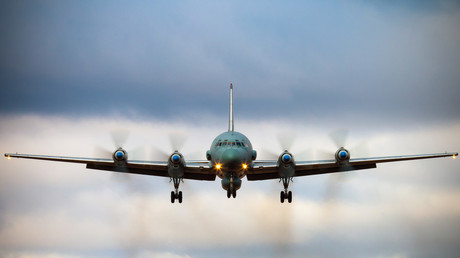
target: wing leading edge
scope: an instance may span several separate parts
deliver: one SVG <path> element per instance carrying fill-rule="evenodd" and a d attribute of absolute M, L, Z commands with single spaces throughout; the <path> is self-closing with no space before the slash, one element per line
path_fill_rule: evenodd
<path fill-rule="evenodd" d="M 86 164 L 86 168 L 91 169 L 137 174 L 164 177 L 170 177 L 168 173 L 168 162 L 164 161 L 151 161 L 129 160 L 124 166 L 116 165 L 113 159 L 93 158 L 70 157 L 41 155 L 17 154 L 6 153 L 5 155 L 8 159 L 13 158 L 18 158 L 42 160 L 71 163 L 75 163 Z M 184 174 L 184 179 L 215 181 L 216 175 L 208 161 L 191 161 L 186 163 Z"/>
<path fill-rule="evenodd" d="M 357 170 L 376 168 L 378 163 L 383 163 L 423 159 L 447 157 L 456 157 L 459 153 L 439 153 L 435 154 L 426 154 L 397 156 L 379 157 L 350 159 L 348 163 L 344 165 L 340 165 L 334 160 L 304 161 L 298 161 L 295 165 L 295 177 L 315 175 Z M 19 158 L 54 161 L 61 162 L 86 164 L 86 168 L 91 169 L 111 171 L 145 175 L 165 177 L 170 177 L 168 173 L 168 166 L 167 162 L 159 161 L 129 161 L 123 166 L 116 165 L 112 159 L 71 157 L 22 154 L 14 154 L 6 153 L 4 157 L 11 158 Z M 280 178 L 277 161 L 255 161 L 252 168 L 248 170 L 246 176 L 249 181 L 258 180 L 276 179 Z M 216 178 L 216 174 L 208 161 L 191 161 L 186 163 L 184 175 L 184 179 L 201 180 L 214 181 Z"/>
<path fill-rule="evenodd" d="M 334 160 L 304 161 L 295 162 L 295 176 L 306 176 L 331 173 L 356 170 L 376 168 L 378 163 L 383 163 L 403 161 L 434 158 L 449 157 L 454 157 L 458 156 L 458 153 L 438 153 L 434 154 L 407 155 L 399 156 L 377 157 L 350 159 L 348 163 L 344 165 L 340 165 Z M 278 179 L 280 176 L 278 172 L 277 161 L 260 161 L 254 163 L 252 170 L 248 172 L 247 177 L 249 181 L 256 180 Z"/>

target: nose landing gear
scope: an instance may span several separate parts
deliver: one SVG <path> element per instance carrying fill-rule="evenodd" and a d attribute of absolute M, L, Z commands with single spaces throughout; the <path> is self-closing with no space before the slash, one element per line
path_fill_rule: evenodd
<path fill-rule="evenodd" d="M 237 175 L 233 173 L 228 173 L 222 180 L 222 187 L 227 193 L 227 197 L 229 198 L 231 197 L 236 198 L 238 188 L 239 190 L 241 186 L 241 180 Z"/>
<path fill-rule="evenodd" d="M 231 197 L 236 198 L 236 189 L 230 189 L 228 190 L 227 191 L 227 197 L 229 198 Z"/>
<path fill-rule="evenodd" d="M 227 197 L 229 198 L 231 197 L 236 198 L 236 188 L 234 186 L 234 176 L 233 173 L 230 177 L 230 182 L 227 192 Z"/>

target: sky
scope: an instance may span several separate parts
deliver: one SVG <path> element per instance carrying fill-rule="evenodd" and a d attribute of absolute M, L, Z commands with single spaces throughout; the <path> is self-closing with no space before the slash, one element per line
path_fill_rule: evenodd
<path fill-rule="evenodd" d="M 337 148 L 328 135 L 335 130 L 348 129 L 347 145 L 353 157 L 433 153 L 460 150 L 460 118 L 458 114 L 460 91 L 460 5 L 454 1 L 356 1 L 292 1 L 285 3 L 274 1 L 64 1 L 1 1 L 0 6 L 0 153 L 10 152 L 89 157 L 97 156 L 99 148 L 114 149 L 110 134 L 116 129 L 130 132 L 125 148 L 136 158 L 155 159 L 153 148 L 169 151 L 168 135 L 179 132 L 189 135 L 182 151 L 186 158 L 203 159 L 212 139 L 228 127 L 228 85 L 234 84 L 235 129 L 248 137 L 261 158 L 267 158 L 270 152 L 282 152 L 276 138 L 281 132 L 296 135 L 292 151 L 297 159 L 316 159 L 323 151 L 334 152 Z M 443 158 L 379 165 L 377 169 L 340 174 L 295 178 L 291 186 L 294 202 L 280 205 L 278 196 L 283 187 L 277 180 L 243 183 L 236 199 L 228 199 L 219 182 L 184 181 L 184 204 L 170 204 L 169 194 L 173 187 L 167 179 L 135 175 L 125 176 L 110 172 L 86 170 L 82 165 L 26 160 L 0 160 L 0 257 L 387 257 L 455 257 L 460 251 L 460 167 L 458 161 Z"/>

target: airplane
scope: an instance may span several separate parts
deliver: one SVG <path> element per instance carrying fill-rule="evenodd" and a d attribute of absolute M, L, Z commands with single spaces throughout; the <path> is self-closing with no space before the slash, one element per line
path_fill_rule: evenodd
<path fill-rule="evenodd" d="M 206 153 L 206 160 L 196 161 L 186 161 L 185 157 L 176 148 L 167 160 L 159 161 L 129 160 L 127 151 L 121 147 L 117 148 L 112 154 L 112 158 L 87 158 L 5 153 L 6 159 L 21 158 L 86 164 L 88 169 L 113 171 L 123 173 L 138 174 L 163 177 L 169 177 L 173 183 L 174 189 L 171 193 L 171 203 L 177 201 L 182 204 L 183 195 L 179 188 L 181 182 L 185 179 L 196 180 L 215 181 L 218 176 L 221 180 L 221 186 L 227 193 L 227 197 L 236 198 L 236 193 L 241 187 L 243 178 L 246 177 L 248 181 L 278 179 L 283 183 L 284 190 L 280 192 L 280 202 L 292 203 L 292 192 L 288 190 L 290 182 L 297 177 L 376 168 L 378 163 L 382 163 L 433 158 L 450 157 L 456 158 L 458 152 L 413 155 L 359 158 L 351 158 L 349 151 L 342 146 L 335 152 L 334 159 L 326 160 L 318 160 L 296 161 L 293 154 L 286 149 L 280 154 L 276 160 L 257 161 L 257 154 L 250 141 L 245 135 L 234 130 L 233 99 L 233 84 L 230 85 L 229 122 L 228 131 L 222 133 L 213 140 L 209 149 Z"/>

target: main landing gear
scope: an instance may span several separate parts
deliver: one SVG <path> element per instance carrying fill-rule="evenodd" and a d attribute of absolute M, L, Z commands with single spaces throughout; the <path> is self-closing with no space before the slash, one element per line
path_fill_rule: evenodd
<path fill-rule="evenodd" d="M 284 202 L 286 198 L 289 204 L 290 203 L 292 202 L 292 192 L 290 191 L 288 191 L 288 187 L 291 180 L 292 182 L 292 178 L 287 177 L 280 179 L 283 181 L 284 191 L 281 191 L 280 195 L 280 199 L 281 203 L 285 203 Z"/>
<path fill-rule="evenodd" d="M 290 204 L 292 201 L 292 191 L 288 191 L 284 190 L 286 191 L 281 191 L 280 195 L 280 199 L 281 203 L 285 203 L 284 202 L 286 198 Z"/>
<path fill-rule="evenodd" d="M 171 191 L 171 203 L 174 203 L 176 199 L 177 199 L 179 203 L 182 203 L 182 191 L 178 191 L 179 186 L 182 179 L 180 178 L 172 178 L 174 184 L 175 190 L 176 191 Z"/>

